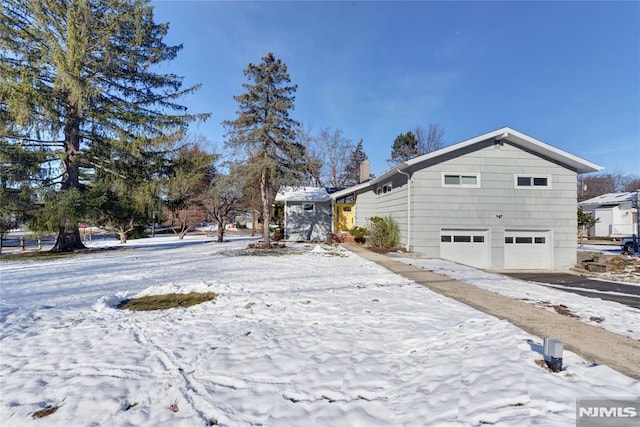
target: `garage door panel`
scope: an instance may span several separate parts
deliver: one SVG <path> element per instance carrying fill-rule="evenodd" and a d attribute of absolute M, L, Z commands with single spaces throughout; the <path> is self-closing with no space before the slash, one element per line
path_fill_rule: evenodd
<path fill-rule="evenodd" d="M 450 260 L 467 265 L 480 268 L 489 268 L 490 264 L 490 247 L 489 230 L 441 229 L 440 254 L 441 258 Z"/>
<path fill-rule="evenodd" d="M 529 230 L 505 230 L 504 265 L 504 269 L 550 269 L 551 249 L 549 231 Z"/>

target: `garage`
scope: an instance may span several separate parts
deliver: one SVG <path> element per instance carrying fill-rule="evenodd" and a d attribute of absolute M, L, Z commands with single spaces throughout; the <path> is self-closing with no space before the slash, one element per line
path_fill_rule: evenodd
<path fill-rule="evenodd" d="M 488 229 L 442 229 L 440 237 L 440 257 L 463 264 L 479 268 L 490 268 L 490 235 Z"/>
<path fill-rule="evenodd" d="M 504 265 L 504 270 L 523 269 L 529 270 L 544 269 L 550 269 L 551 253 L 551 242 L 549 230 L 505 230 Z"/>

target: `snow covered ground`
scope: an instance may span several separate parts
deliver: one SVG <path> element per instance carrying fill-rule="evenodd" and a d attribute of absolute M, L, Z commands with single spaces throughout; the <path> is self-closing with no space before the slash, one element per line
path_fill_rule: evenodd
<path fill-rule="evenodd" d="M 132 241 L 115 249 L 61 258 L 0 262 L 0 424 L 4 426 L 187 426 L 210 425 L 243 426 L 467 426 L 485 424 L 574 426 L 576 397 L 635 397 L 640 395 L 640 383 L 604 366 L 595 366 L 567 351 L 564 355 L 564 372 L 551 373 L 538 366 L 542 341 L 514 326 L 432 292 L 338 247 L 291 244 L 287 255 L 247 255 L 245 239 L 222 244 L 209 242 L 205 236 L 187 236 L 183 242 L 171 236 Z M 114 309 L 123 298 L 169 292 L 212 291 L 220 294 L 215 301 L 192 307 L 142 313 Z M 480 286 L 513 287 L 512 280 L 449 264 L 429 264 L 447 274 L 467 274 L 465 280 Z M 613 320 L 621 305 L 590 300 L 596 310 L 613 329 L 625 329 Z M 60 409 L 42 419 L 34 419 L 31 414 L 50 405 Z M 629 329 L 637 331 L 639 311 L 634 311 Z M 552 299 L 561 302 L 573 295 L 560 293 Z M 93 241 L 94 247 L 113 243 Z M 176 403 L 177 413 L 168 408 Z M 584 310 L 572 304 L 572 311 Z"/>

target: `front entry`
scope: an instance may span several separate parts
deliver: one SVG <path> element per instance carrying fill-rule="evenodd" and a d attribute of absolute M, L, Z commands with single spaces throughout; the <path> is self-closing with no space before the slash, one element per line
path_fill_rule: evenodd
<path fill-rule="evenodd" d="M 334 227 L 336 232 L 344 231 L 348 231 L 355 226 L 355 204 L 351 203 L 335 203 L 334 214 Z"/>

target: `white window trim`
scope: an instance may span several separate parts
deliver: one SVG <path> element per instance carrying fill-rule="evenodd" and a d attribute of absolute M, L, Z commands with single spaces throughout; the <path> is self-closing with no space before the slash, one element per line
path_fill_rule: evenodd
<path fill-rule="evenodd" d="M 441 172 L 441 186 L 451 188 L 481 188 L 481 173 L 453 172 Z M 445 176 L 472 176 L 476 177 L 476 184 L 445 184 Z"/>
<path fill-rule="evenodd" d="M 524 174 L 514 174 L 514 189 L 550 189 L 552 180 L 551 179 L 551 175 L 546 175 Z M 538 178 L 546 178 L 547 182 L 547 186 L 543 186 L 527 185 L 529 186 L 518 185 L 518 178 L 522 178 L 529 178 L 533 179 Z"/>

